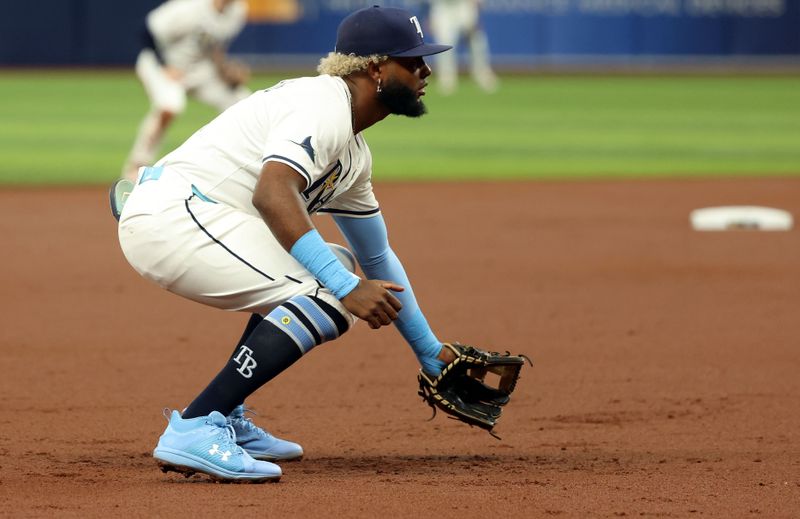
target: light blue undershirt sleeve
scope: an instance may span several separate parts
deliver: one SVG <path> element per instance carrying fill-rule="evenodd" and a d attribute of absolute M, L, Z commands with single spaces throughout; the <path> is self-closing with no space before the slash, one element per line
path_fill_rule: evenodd
<path fill-rule="evenodd" d="M 382 216 L 378 214 L 367 218 L 359 218 L 335 216 L 334 220 L 346 239 L 368 279 L 380 279 L 394 282 L 406 288 L 403 292 L 392 292 L 404 305 L 395 324 L 416 355 L 425 372 L 436 375 L 440 373 L 445 364 L 436 358 L 441 350 L 441 343 L 436 337 L 427 322 L 418 304 L 407 275 L 400 261 L 389 245 L 386 226 Z"/>

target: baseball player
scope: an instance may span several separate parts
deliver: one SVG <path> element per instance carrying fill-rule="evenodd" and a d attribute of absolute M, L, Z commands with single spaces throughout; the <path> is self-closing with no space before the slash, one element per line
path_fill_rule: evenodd
<path fill-rule="evenodd" d="M 227 59 L 225 53 L 228 44 L 245 26 L 248 4 L 243 0 L 169 0 L 147 14 L 142 47 L 136 62 L 136 73 L 141 81 L 150 100 L 151 107 L 141 123 L 133 146 L 123 168 L 122 177 L 135 180 L 139 167 L 153 164 L 165 133 L 172 120 L 185 109 L 187 94 L 221 111 L 251 93 L 244 85 L 249 78 L 249 69 L 243 64 Z"/>
<path fill-rule="evenodd" d="M 372 163 L 370 151 L 362 132 L 391 114 L 419 117 L 427 111 L 422 101 L 431 71 L 423 57 L 449 50 L 451 46 L 426 43 L 418 18 L 404 9 L 375 7 L 355 11 L 340 23 L 335 50 L 319 62 L 319 75 L 283 81 L 232 106 L 151 167 L 142 168 L 120 215 L 119 240 L 126 259 L 142 276 L 183 297 L 226 310 L 252 313 L 241 339 L 217 376 L 182 412 L 172 411 L 153 455 L 164 470 L 206 474 L 218 479 L 257 482 L 278 480 L 282 471 L 274 462 L 302 457 L 302 446 L 270 435 L 245 416 L 244 399 L 321 343 L 341 337 L 359 318 L 375 330 L 394 322 L 426 372 L 435 377 L 454 356 L 435 336 L 419 307 L 402 264 L 389 245 L 385 223 L 371 183 Z M 354 252 L 327 244 L 309 219 L 314 212 L 331 214 Z M 366 277 L 354 274 L 356 259 Z"/>
<path fill-rule="evenodd" d="M 471 76 L 480 88 L 487 92 L 496 91 L 498 84 L 498 80 L 490 65 L 488 39 L 479 22 L 479 0 L 431 0 L 430 17 L 430 25 L 435 38 L 439 41 L 452 43 L 456 46 L 463 38 L 468 43 Z M 439 88 L 444 95 L 452 94 L 456 90 L 458 79 L 458 59 L 456 51 L 437 56 L 437 72 Z"/>

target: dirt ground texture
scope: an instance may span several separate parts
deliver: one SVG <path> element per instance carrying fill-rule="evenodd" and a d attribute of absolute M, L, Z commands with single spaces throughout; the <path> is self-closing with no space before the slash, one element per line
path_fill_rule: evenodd
<path fill-rule="evenodd" d="M 758 179 L 432 184 L 377 184 L 395 250 L 404 261 L 424 311 L 439 337 L 529 355 L 536 365 L 526 371 L 496 431 L 502 440 L 439 415 L 429 422 L 430 411 L 417 396 L 416 361 L 395 330 L 371 331 L 362 323 L 338 341 L 320 347 L 250 398 L 259 425 L 304 445 L 303 461 L 283 464 L 284 476 L 276 485 L 226 485 L 160 472 L 150 454 L 165 424 L 163 407 L 182 408 L 215 375 L 233 348 L 248 317 L 187 302 L 139 278 L 121 255 L 104 188 L 0 189 L 0 226 L 5 243 L 2 259 L 2 414 L 0 425 L 0 516 L 149 517 L 155 516 L 240 517 L 404 517 L 423 514 L 438 517 L 797 517 L 800 513 L 800 318 L 800 240 L 797 232 L 736 231 L 705 233 L 691 231 L 687 217 L 693 208 L 717 205 L 767 205 L 800 215 L 800 178 Z M 325 217 L 318 222 L 327 238 L 337 238 Z"/>

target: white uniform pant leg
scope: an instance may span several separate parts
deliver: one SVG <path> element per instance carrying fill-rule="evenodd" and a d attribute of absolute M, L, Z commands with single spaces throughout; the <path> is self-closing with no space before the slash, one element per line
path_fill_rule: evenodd
<path fill-rule="evenodd" d="M 173 186 L 168 187 L 174 194 L 167 197 L 157 191 L 166 183 L 162 180 L 146 182 L 136 187 L 126 203 L 119 227 L 120 244 L 129 263 L 144 277 L 185 298 L 225 310 L 266 314 L 282 303 L 297 295 L 315 295 L 335 307 L 353 325 L 354 318 L 328 289 L 320 286 L 316 279 L 279 244 L 261 218 L 222 204 L 203 201 L 196 196 L 191 197 L 191 187 L 184 187 L 182 192 Z"/>
<path fill-rule="evenodd" d="M 436 65 L 433 76 L 438 80 L 439 89 L 445 94 L 450 94 L 456 89 L 458 78 L 458 45 L 460 37 L 460 19 L 458 15 L 458 2 L 444 1 L 438 1 L 431 4 L 430 17 L 431 28 L 435 41 L 442 44 L 453 45 L 452 50 L 438 54 L 434 57 Z"/>
<path fill-rule="evenodd" d="M 217 77 L 195 89 L 192 93 L 197 100 L 213 107 L 221 112 L 237 102 L 249 96 L 252 92 L 244 86 L 232 87 Z"/>
<path fill-rule="evenodd" d="M 464 33 L 466 37 L 469 50 L 470 74 L 480 88 L 487 92 L 494 92 L 497 88 L 498 80 L 491 67 L 488 38 L 479 21 L 479 9 L 476 2 L 464 2 L 464 8 L 461 14 Z"/>
<path fill-rule="evenodd" d="M 150 100 L 152 107 L 157 110 L 169 112 L 173 114 L 181 114 L 186 108 L 186 89 L 182 83 L 168 76 L 152 51 L 146 48 L 137 56 L 136 72 Z"/>
<path fill-rule="evenodd" d="M 185 79 L 189 89 L 189 94 L 199 101 L 213 107 L 219 111 L 223 111 L 240 100 L 250 95 L 251 91 L 243 85 L 232 87 L 223 80 L 219 74 L 215 65 L 210 61 L 203 61 L 195 66 Z"/>
<path fill-rule="evenodd" d="M 498 81 L 496 76 L 490 65 L 490 57 L 488 39 L 484 31 L 478 25 L 470 32 L 468 37 L 471 75 L 480 88 L 487 92 L 493 92 L 497 89 Z"/>
<path fill-rule="evenodd" d="M 174 115 L 182 113 L 186 105 L 186 95 L 185 90 L 181 83 L 167 76 L 151 50 L 142 50 L 139 55 L 136 64 L 136 73 L 142 83 L 152 106 L 139 125 L 136 138 L 123 167 L 122 177 L 134 180 L 139 167 L 152 165 L 160 148 L 166 130 L 162 116 L 164 112 Z"/>

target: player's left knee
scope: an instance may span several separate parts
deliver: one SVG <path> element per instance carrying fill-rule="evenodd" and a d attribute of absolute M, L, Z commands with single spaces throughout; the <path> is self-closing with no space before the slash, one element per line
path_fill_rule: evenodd
<path fill-rule="evenodd" d="M 271 312 L 266 319 L 289 335 L 296 343 L 303 353 L 307 352 L 322 343 L 338 338 L 350 328 L 352 321 L 339 309 L 318 297 L 305 295 L 293 297 Z"/>

